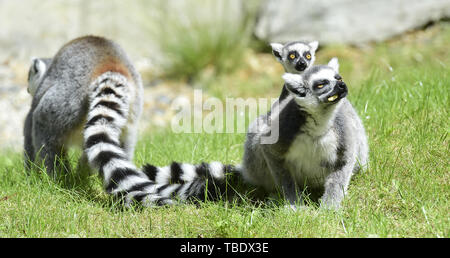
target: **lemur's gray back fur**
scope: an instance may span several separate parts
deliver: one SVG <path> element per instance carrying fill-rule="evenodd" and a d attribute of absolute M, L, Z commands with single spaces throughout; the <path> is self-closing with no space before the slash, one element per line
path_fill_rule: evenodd
<path fill-rule="evenodd" d="M 170 204 L 171 200 L 155 194 L 155 183 L 149 180 L 142 171 L 136 168 L 132 162 L 136 136 L 137 125 L 142 109 L 142 83 L 139 75 L 120 46 L 109 40 L 100 37 L 88 36 L 73 40 L 62 47 L 49 63 L 42 59 L 36 61 L 41 62 L 35 70 L 35 59 L 30 70 L 30 86 L 33 99 L 30 111 L 26 118 L 24 130 L 26 163 L 29 167 L 35 159 L 43 160 L 48 173 L 52 174 L 66 169 L 58 167 L 62 163 L 55 159 L 59 157 L 68 168 L 65 157 L 68 146 L 73 145 L 82 147 L 84 151 L 79 163 L 79 167 L 89 167 L 100 172 L 107 192 L 123 198 L 127 204 L 137 201 L 145 205 Z"/>

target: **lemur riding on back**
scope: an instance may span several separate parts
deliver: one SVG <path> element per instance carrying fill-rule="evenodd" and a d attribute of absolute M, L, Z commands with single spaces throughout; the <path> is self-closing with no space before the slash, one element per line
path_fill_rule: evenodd
<path fill-rule="evenodd" d="M 283 45 L 279 43 L 271 43 L 272 53 L 277 61 L 281 63 L 287 73 L 301 74 L 315 63 L 315 54 L 319 45 L 317 41 L 308 42 L 300 41 L 295 41 L 293 42 L 289 42 Z M 288 94 L 287 88 L 283 84 L 282 92 L 279 99 L 280 100 L 284 99 Z"/>
<path fill-rule="evenodd" d="M 26 166 L 30 167 L 32 161 L 44 161 L 47 172 L 52 174 L 64 171 L 68 165 L 65 158 L 68 147 L 74 145 L 83 148 L 83 153 L 79 163 L 99 171 L 107 192 L 125 198 L 127 204 L 134 200 L 147 205 L 171 203 L 170 199 L 162 198 L 154 193 L 154 185 L 143 172 L 135 167 L 132 160 L 136 139 L 137 124 L 142 110 L 142 84 L 140 76 L 121 47 L 112 41 L 100 37 L 88 36 L 73 40 L 62 47 L 52 59 L 34 59 L 29 74 L 29 91 L 33 98 L 31 108 L 26 118 L 24 130 Z M 64 162 L 59 162 L 58 158 Z"/>
<path fill-rule="evenodd" d="M 319 45 L 318 41 L 309 42 L 297 41 L 293 41 L 295 42 L 290 42 L 283 45 L 279 43 L 271 43 L 272 52 L 275 57 L 283 66 L 286 72 L 299 74 L 303 72 L 308 68 L 314 64 L 315 58 L 315 53 Z"/>

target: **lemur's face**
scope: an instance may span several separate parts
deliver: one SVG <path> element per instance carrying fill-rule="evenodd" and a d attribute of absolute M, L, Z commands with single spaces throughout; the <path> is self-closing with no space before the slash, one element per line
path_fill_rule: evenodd
<path fill-rule="evenodd" d="M 284 45 L 277 43 L 271 43 L 272 51 L 273 54 L 276 58 L 283 66 L 286 72 L 299 74 L 301 73 L 311 66 L 312 66 L 315 60 L 315 53 L 318 47 L 318 41 L 314 41 L 309 43 L 301 42 L 294 42 L 288 43 Z"/>
<path fill-rule="evenodd" d="M 30 95 L 34 96 L 36 92 L 38 86 L 49 65 L 51 62 L 51 58 L 33 58 L 31 64 L 28 74 L 28 86 L 27 90 Z"/>
<path fill-rule="evenodd" d="M 337 58 L 333 58 L 326 66 L 314 66 L 312 67 L 302 75 L 292 74 L 286 73 L 283 77 L 286 83 L 286 87 L 299 105 L 310 111 L 314 111 L 321 107 L 327 107 L 331 105 L 335 105 L 337 103 L 347 95 L 348 91 L 346 84 L 342 80 L 342 78 L 339 74 L 338 70 L 339 66 Z"/>

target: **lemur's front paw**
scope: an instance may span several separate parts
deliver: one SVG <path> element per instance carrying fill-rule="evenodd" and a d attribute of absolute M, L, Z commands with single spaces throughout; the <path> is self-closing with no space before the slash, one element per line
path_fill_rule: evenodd
<path fill-rule="evenodd" d="M 284 205 L 285 209 L 296 212 L 299 211 L 301 211 L 307 209 L 307 206 L 303 205 L 289 204 Z"/>
<path fill-rule="evenodd" d="M 320 202 L 320 207 L 321 209 L 332 210 L 339 210 L 340 208 L 340 202 L 335 200 L 329 199 L 321 199 Z"/>

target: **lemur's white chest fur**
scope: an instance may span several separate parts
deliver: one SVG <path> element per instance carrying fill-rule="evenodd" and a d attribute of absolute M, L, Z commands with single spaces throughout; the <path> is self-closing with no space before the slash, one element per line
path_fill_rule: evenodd
<path fill-rule="evenodd" d="M 290 147 L 286 155 L 286 164 L 292 176 L 299 186 L 309 185 L 309 187 L 322 186 L 327 175 L 331 172 L 329 168 L 327 168 L 325 164 L 333 164 L 337 158 L 337 151 L 338 143 L 336 134 L 333 130 L 329 130 L 326 134 L 318 137 L 313 137 L 307 134 L 299 134 Z"/>

